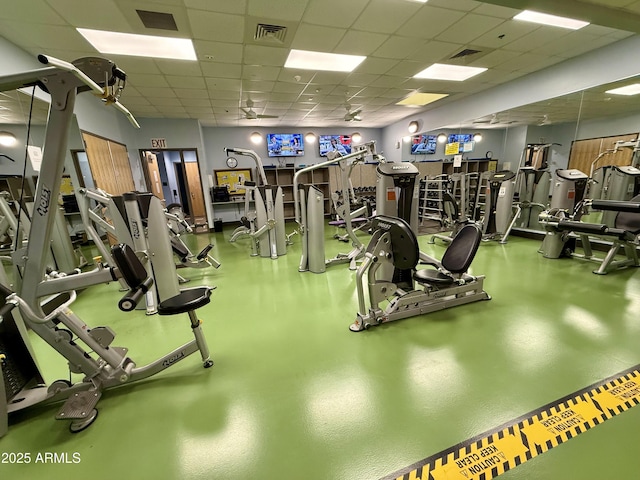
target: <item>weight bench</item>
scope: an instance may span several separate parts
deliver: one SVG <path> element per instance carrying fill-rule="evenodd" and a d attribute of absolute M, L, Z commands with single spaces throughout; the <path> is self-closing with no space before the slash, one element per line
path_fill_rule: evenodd
<path fill-rule="evenodd" d="M 472 276 L 467 273 L 482 239 L 482 233 L 478 226 L 472 223 L 464 225 L 452 240 L 440 261 L 420 251 L 417 239 L 409 225 L 403 219 L 379 215 L 372 220 L 373 235 L 368 245 L 363 262 L 357 272 L 356 281 L 359 309 L 355 322 L 350 325 L 350 331 L 359 331 L 388 322 L 491 298 L 483 289 L 484 276 Z M 366 273 L 367 279 L 369 309 L 364 292 L 364 277 Z M 417 269 L 419 262 L 436 268 Z M 388 305 L 383 309 L 381 304 L 387 301 Z"/>
<path fill-rule="evenodd" d="M 583 254 L 578 254 L 573 251 L 569 254 L 573 257 L 599 262 L 601 266 L 592 273 L 603 275 L 615 270 L 633 266 L 640 266 L 640 262 L 637 251 L 638 244 L 638 235 L 640 235 L 640 194 L 629 201 L 595 200 L 590 201 L 589 205 L 593 210 L 617 211 L 613 227 L 603 224 L 560 219 L 556 222 L 546 222 L 551 231 L 564 232 L 563 241 L 565 245 L 569 240 L 569 234 L 573 234 L 580 238 Z M 613 242 L 604 258 L 594 256 L 591 243 L 590 236 Z M 622 249 L 626 258 L 619 260 L 615 260 L 616 255 Z M 557 258 L 557 257 L 545 255 L 549 258 Z M 563 250 L 572 250 L 564 248 Z"/>

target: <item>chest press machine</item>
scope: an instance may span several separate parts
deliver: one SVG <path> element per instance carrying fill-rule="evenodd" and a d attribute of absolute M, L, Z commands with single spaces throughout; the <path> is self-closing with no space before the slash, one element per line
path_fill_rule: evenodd
<path fill-rule="evenodd" d="M 89 89 L 126 115 L 137 126 L 133 116 L 117 101 L 127 76 L 111 62 L 101 58 L 84 58 L 71 63 L 41 55 L 37 58 L 45 67 L 26 72 L 0 77 L 0 91 L 38 85 L 52 96 L 47 125 L 42 164 L 35 195 L 36 202 L 27 245 L 13 253 L 14 275 L 22 279 L 14 293 L 5 285 L 0 285 L 0 401 L 0 437 L 7 432 L 8 414 L 34 405 L 65 401 L 55 419 L 71 421 L 70 430 L 75 433 L 86 428 L 97 418 L 96 406 L 104 390 L 147 378 L 177 363 L 188 356 L 199 351 L 205 368 L 213 365 L 200 323 L 194 311 L 210 302 L 211 288 L 206 286 L 179 290 L 158 305 L 158 314 L 165 315 L 188 313 L 194 338 L 146 366 L 137 366 L 126 348 L 112 346 L 116 333 L 108 326 L 90 327 L 71 311 L 70 307 L 76 297 L 75 289 L 116 280 L 122 276 L 131 289 L 120 302 L 120 309 L 130 311 L 154 283 L 134 252 L 127 246 L 122 246 L 112 254 L 116 264 L 108 267 L 100 263 L 93 271 L 73 275 L 45 276 L 47 255 L 53 228 L 55 200 L 58 196 L 76 94 Z M 71 378 L 45 384 L 36 364 L 25 327 L 29 328 L 68 362 Z M 165 242 L 162 246 L 173 268 L 169 236 L 161 235 Z M 72 384 L 71 373 L 82 375 L 82 380 Z M 163 211 L 151 206 L 151 210 L 163 215 Z"/>
<path fill-rule="evenodd" d="M 350 325 L 349 330 L 356 332 L 384 323 L 491 298 L 483 289 L 484 276 L 472 276 L 467 273 L 482 238 L 482 231 L 474 224 L 465 224 L 452 240 L 440 262 L 419 250 L 417 238 L 407 222 L 399 218 L 380 215 L 372 220 L 373 235 L 367 247 L 364 259 L 356 275 L 357 294 L 359 307 L 355 322 Z M 416 269 L 418 263 L 424 263 L 436 268 L 426 269 Z M 367 294 L 365 294 L 365 273 L 367 278 Z M 386 301 L 390 302 L 384 309 L 381 304 Z"/>

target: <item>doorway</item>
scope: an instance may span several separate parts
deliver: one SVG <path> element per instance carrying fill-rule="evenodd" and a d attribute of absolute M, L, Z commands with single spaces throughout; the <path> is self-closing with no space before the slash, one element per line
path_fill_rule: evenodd
<path fill-rule="evenodd" d="M 197 233 L 208 232 L 208 223 L 196 148 L 190 149 L 168 150 L 140 150 L 146 186 L 148 190 L 165 201 L 165 205 L 180 204 L 187 220 L 194 228 Z"/>

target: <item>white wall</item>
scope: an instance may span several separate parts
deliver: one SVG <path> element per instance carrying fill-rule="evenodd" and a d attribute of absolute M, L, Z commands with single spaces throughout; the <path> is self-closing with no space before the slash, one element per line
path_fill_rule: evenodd
<path fill-rule="evenodd" d="M 225 161 L 227 157 L 223 151 L 224 147 L 234 147 L 254 150 L 261 158 L 264 166 L 279 166 L 278 157 L 268 157 L 266 139 L 267 133 L 300 133 L 304 135 L 309 132 L 319 135 L 347 135 L 357 131 L 362 135 L 362 142 L 376 141 L 377 150 L 380 154 L 379 146 L 381 142 L 381 129 L 355 129 L 351 127 L 339 128 L 307 128 L 301 129 L 297 127 L 285 128 L 280 127 L 276 128 L 226 128 L 202 127 L 205 149 L 207 153 L 206 166 L 208 175 L 212 175 L 214 170 L 227 168 Z M 320 157 L 318 143 L 312 144 L 304 142 L 305 152 L 304 156 L 296 157 L 287 157 L 284 162 L 292 163 L 297 166 L 304 165 L 308 166 L 326 161 L 326 157 Z M 256 165 L 251 158 L 235 155 L 238 160 L 238 168 L 252 168 Z M 258 145 L 253 145 L 249 139 L 252 132 L 258 132 L 262 138 L 262 143 Z"/>
<path fill-rule="evenodd" d="M 640 62 L 631 52 L 640 51 L 640 36 L 636 35 L 558 64 L 484 91 L 475 95 L 451 102 L 418 114 L 409 116 L 383 129 L 382 149 L 389 151 L 390 160 L 397 161 L 401 160 L 400 152 L 392 147 L 406 135 L 409 121 L 416 120 L 420 123 L 420 131 L 433 131 L 458 122 L 473 119 L 525 105 L 583 90 L 622 79 L 640 75 Z"/>

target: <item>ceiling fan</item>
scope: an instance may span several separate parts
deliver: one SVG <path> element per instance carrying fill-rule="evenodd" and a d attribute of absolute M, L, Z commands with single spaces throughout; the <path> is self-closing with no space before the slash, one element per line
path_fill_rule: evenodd
<path fill-rule="evenodd" d="M 351 109 L 353 107 L 349 104 L 346 104 L 345 107 L 347 111 L 347 112 L 344 117 L 344 121 L 360 121 L 363 119 L 360 115 L 362 111 L 361 107 L 351 113 Z"/>
<path fill-rule="evenodd" d="M 241 118 L 250 120 L 266 118 L 278 118 L 278 116 L 274 115 L 257 114 L 253 109 L 254 103 L 249 97 L 246 101 L 246 108 L 239 107 L 245 115 Z"/>

